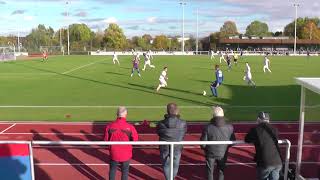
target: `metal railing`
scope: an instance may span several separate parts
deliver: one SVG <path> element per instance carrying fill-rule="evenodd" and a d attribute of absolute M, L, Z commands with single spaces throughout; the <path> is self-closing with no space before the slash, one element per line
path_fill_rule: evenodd
<path fill-rule="evenodd" d="M 32 145 L 66 145 L 81 146 L 85 145 L 89 146 L 96 145 L 100 146 L 119 145 L 170 145 L 170 165 L 171 169 L 170 174 L 171 179 L 173 180 L 173 173 L 174 155 L 173 157 L 174 149 L 174 145 L 231 145 L 248 144 L 243 141 L 186 141 L 176 142 L 154 141 L 143 141 L 117 142 L 95 141 L 32 141 Z M 285 144 L 286 146 L 286 150 L 284 175 L 284 179 L 287 179 L 288 174 L 288 170 L 290 157 L 290 153 L 291 143 L 289 140 L 285 139 L 286 140 L 279 140 L 278 143 L 281 144 Z"/>

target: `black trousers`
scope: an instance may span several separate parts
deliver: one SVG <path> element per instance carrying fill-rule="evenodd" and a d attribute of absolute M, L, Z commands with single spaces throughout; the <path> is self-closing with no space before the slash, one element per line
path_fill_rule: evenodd
<path fill-rule="evenodd" d="M 210 180 L 214 180 L 214 170 L 215 162 L 216 162 L 218 170 L 219 176 L 218 180 L 224 180 L 224 170 L 226 166 L 226 158 L 214 158 L 206 157 L 206 163 L 207 175 L 207 179 Z"/>
<path fill-rule="evenodd" d="M 116 171 L 119 164 L 121 164 L 121 171 L 122 173 L 121 180 L 128 180 L 129 171 L 130 161 L 122 162 L 118 162 L 111 160 L 110 161 L 110 162 L 109 166 L 110 164 L 109 175 L 109 180 L 114 180 L 119 178 L 116 178 Z"/>

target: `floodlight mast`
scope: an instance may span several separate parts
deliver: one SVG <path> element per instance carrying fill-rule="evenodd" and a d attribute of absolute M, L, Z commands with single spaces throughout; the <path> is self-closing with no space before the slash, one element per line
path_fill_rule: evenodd
<path fill-rule="evenodd" d="M 295 10 L 295 30 L 294 45 L 294 55 L 296 55 L 297 43 L 297 25 L 298 11 L 298 7 L 301 6 L 297 3 L 294 4 Z"/>
<path fill-rule="evenodd" d="M 185 16 L 184 9 L 186 7 L 183 7 L 187 4 L 183 1 L 185 0 L 183 0 L 179 3 L 182 7 L 182 36 L 181 51 L 184 55 L 185 49 L 185 44 L 184 39 L 185 41 L 184 28 L 184 20 Z"/>
<path fill-rule="evenodd" d="M 199 46 L 199 10 L 197 7 L 197 26 L 196 31 L 197 29 L 196 36 L 196 53 L 198 56 Z"/>
<path fill-rule="evenodd" d="M 70 55 L 70 38 L 69 25 L 69 21 L 68 23 L 69 18 L 69 14 L 68 7 L 69 3 L 67 0 L 66 5 L 66 10 L 67 24 L 67 52 L 68 50 L 67 54 Z"/>

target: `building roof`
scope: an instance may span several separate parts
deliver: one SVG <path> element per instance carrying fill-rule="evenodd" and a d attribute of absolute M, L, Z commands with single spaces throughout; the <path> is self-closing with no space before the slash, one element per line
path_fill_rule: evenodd
<path fill-rule="evenodd" d="M 300 85 L 316 93 L 320 94 L 320 78 L 304 78 L 298 77 L 300 78 L 296 78 L 296 82 Z"/>
<path fill-rule="evenodd" d="M 294 39 L 220 39 L 219 42 L 221 44 L 282 44 L 284 45 L 291 44 L 289 45 L 294 44 Z M 312 40 L 298 39 L 297 42 L 297 44 L 304 45 L 320 45 L 320 40 Z"/>

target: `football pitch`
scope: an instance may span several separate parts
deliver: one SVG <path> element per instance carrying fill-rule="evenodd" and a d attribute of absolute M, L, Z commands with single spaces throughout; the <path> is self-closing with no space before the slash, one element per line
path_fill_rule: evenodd
<path fill-rule="evenodd" d="M 226 117 L 232 121 L 255 121 L 257 112 L 262 111 L 270 112 L 272 120 L 285 121 L 297 120 L 299 116 L 300 88 L 295 82 L 294 77 L 320 77 L 320 57 L 276 57 L 270 56 L 272 74 L 263 73 L 263 57 L 242 57 L 237 66 L 233 65 L 232 70 L 228 73 L 226 64 L 222 62 L 221 67 L 224 73 L 224 84 L 218 88 L 219 98 L 211 97 L 210 84 L 215 78 L 213 69 L 215 64 L 220 64 L 217 56 L 215 60 L 210 60 L 208 56 L 155 56 L 152 62 L 157 68 L 141 71 L 141 78 L 136 74 L 130 78 L 132 65 L 130 56 L 119 56 L 120 66 L 112 64 L 112 56 L 51 56 L 48 61 L 43 62 L 39 59 L 0 63 L 0 120 L 8 121 L 12 120 L 31 121 L 109 121 L 114 119 L 117 105 L 126 105 L 129 110 L 129 120 L 134 121 L 149 120 L 154 121 L 161 120 L 165 111 L 165 105 L 170 102 L 174 102 L 181 106 L 181 118 L 192 121 L 208 121 L 211 116 L 211 106 L 220 105 L 224 108 Z M 311 109 L 309 120 L 319 120 L 320 107 L 320 96 L 308 93 Z M 168 88 L 161 89 L 159 93 L 155 92 L 160 74 L 164 66 L 168 66 Z M 256 88 L 248 86 L 243 79 L 245 67 L 245 62 L 249 62 L 254 80 L 257 85 Z M 208 92 L 206 96 L 201 95 L 204 91 Z M 140 65 L 141 70 L 143 66 L 143 59 Z"/>

